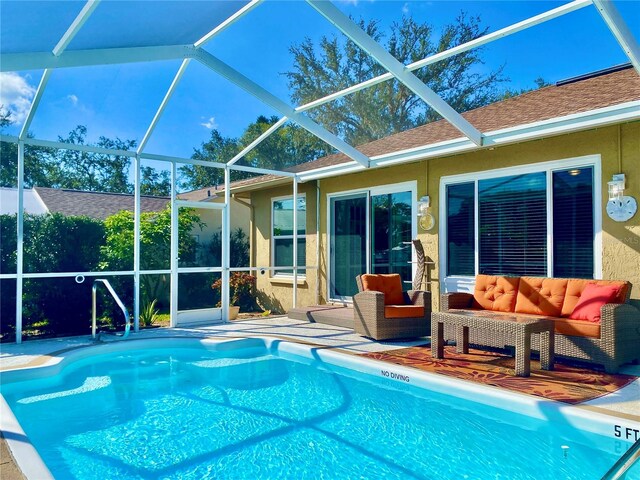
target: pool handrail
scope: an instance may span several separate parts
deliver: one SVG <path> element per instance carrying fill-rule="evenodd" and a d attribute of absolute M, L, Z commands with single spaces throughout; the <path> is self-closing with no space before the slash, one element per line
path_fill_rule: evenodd
<path fill-rule="evenodd" d="M 101 283 L 105 286 L 124 314 L 125 320 L 125 331 L 122 338 L 127 338 L 129 334 L 131 325 L 129 313 L 126 307 L 116 293 L 107 279 L 99 279 L 94 280 L 92 288 L 92 338 L 95 339 L 96 337 L 97 324 L 96 319 L 96 296 L 98 284 Z"/>
<path fill-rule="evenodd" d="M 601 480 L 613 480 L 624 479 L 626 473 L 640 458 L 640 439 L 638 439 L 616 462 L 602 478 Z"/>

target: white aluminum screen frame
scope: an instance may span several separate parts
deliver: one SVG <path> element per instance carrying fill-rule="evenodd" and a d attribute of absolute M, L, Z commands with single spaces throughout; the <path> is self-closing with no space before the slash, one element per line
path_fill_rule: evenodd
<path fill-rule="evenodd" d="M 163 160 L 171 163 L 171 206 L 175 209 L 177 164 L 191 164 L 225 169 L 225 200 L 223 205 L 222 266 L 223 281 L 222 304 L 223 319 L 227 320 L 229 293 L 227 285 L 230 271 L 249 270 L 257 268 L 229 269 L 229 233 L 230 171 L 234 170 L 281 176 L 292 179 L 294 204 L 297 200 L 298 183 L 353 172 L 477 149 L 482 145 L 498 145 L 640 118 L 640 101 L 632 102 L 578 114 L 492 132 L 479 132 L 440 98 L 413 75 L 412 71 L 589 6 L 593 4 L 636 70 L 640 75 L 640 47 L 617 10 L 610 0 L 575 0 L 473 40 L 405 66 L 400 64 L 330 3 L 308 0 L 309 4 L 328 19 L 387 69 L 387 73 L 297 107 L 290 106 L 201 48 L 214 37 L 260 5 L 263 0 L 252 0 L 192 45 L 165 45 L 72 51 L 65 52 L 66 47 L 99 5 L 99 0 L 89 0 L 51 52 L 30 52 L 0 55 L 0 72 L 45 69 L 19 137 L 1 135 L 0 140 L 18 144 L 18 171 L 17 268 L 15 274 L 0 274 L 0 279 L 16 278 L 16 342 L 22 342 L 22 286 L 24 278 L 42 278 L 108 275 L 133 275 L 135 280 L 134 318 L 137 332 L 139 316 L 139 275 L 153 272 L 140 272 L 140 159 Z M 136 166 L 134 200 L 135 231 L 134 270 L 123 272 L 78 272 L 27 274 L 23 272 L 24 172 L 24 148 L 27 144 L 132 157 Z M 124 151 L 29 138 L 27 134 L 53 69 L 70 67 L 158 61 L 181 58 L 182 63 L 136 151 Z M 144 152 L 148 142 L 192 58 L 282 113 L 283 117 L 227 163 L 208 162 Z M 370 158 L 311 120 L 303 112 L 396 77 L 427 102 L 444 110 L 448 121 L 466 134 L 462 138 Z M 339 165 L 296 173 L 235 165 L 242 158 L 288 120 L 294 121 L 353 160 Z M 177 252 L 173 247 L 178 235 L 172 228 L 172 262 Z M 177 277 L 172 266 L 172 301 L 177 283 Z M 293 282 L 294 306 L 297 298 L 297 281 Z M 294 253 L 294 278 L 299 267 Z"/>

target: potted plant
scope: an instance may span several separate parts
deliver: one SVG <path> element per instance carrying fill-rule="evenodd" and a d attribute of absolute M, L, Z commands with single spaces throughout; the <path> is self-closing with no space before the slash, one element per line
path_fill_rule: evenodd
<path fill-rule="evenodd" d="M 237 272 L 231 272 L 229 280 L 229 294 L 230 298 L 229 315 L 230 320 L 236 319 L 241 308 L 245 309 L 250 309 L 255 303 L 253 296 L 253 292 L 256 282 L 256 277 L 247 273 Z M 221 278 L 212 283 L 211 289 L 221 292 L 222 284 L 222 279 Z M 216 306 L 221 307 L 221 301 L 219 301 Z"/>

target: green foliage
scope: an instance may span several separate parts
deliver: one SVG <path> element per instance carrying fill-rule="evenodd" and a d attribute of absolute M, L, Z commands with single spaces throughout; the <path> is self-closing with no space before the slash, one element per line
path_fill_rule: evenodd
<path fill-rule="evenodd" d="M 141 169 L 141 180 L 140 187 L 142 195 L 159 196 L 169 196 L 171 192 L 171 183 L 170 174 L 167 170 L 162 171 L 158 171 L 151 167 L 147 166 L 143 166 Z"/>
<path fill-rule="evenodd" d="M 552 84 L 541 77 L 537 77 L 534 81 L 535 86 L 531 88 L 515 89 L 506 89 L 503 93 L 501 97 L 502 100 L 511 98 L 539 89 L 552 85 Z"/>
<path fill-rule="evenodd" d="M 248 236 L 240 227 L 230 233 L 230 268 L 237 268 L 245 267 L 249 265 L 249 252 L 250 248 Z M 206 248 L 207 255 L 205 261 L 208 265 L 217 266 L 221 266 L 221 251 L 222 245 L 220 232 L 212 235 L 212 240 Z"/>
<path fill-rule="evenodd" d="M 125 156 L 49 148 L 26 145 L 24 155 L 24 183 L 27 188 L 34 186 L 118 193 L 132 193 L 134 189 L 133 183 L 129 182 L 129 172 L 131 165 L 131 158 Z M 135 148 L 136 140 L 111 139 L 102 135 L 94 145 L 87 142 L 87 127 L 78 124 L 66 137 L 58 137 L 58 141 L 78 145 L 91 145 L 106 149 L 129 150 Z M 0 187 L 17 187 L 17 144 L 8 142 L 0 142 Z M 165 196 L 170 194 L 170 180 L 168 172 L 158 172 L 151 167 L 143 167 L 141 171 L 141 194 Z M 10 113 L 5 113 L 0 104 L 0 131 L 13 123 Z"/>
<path fill-rule="evenodd" d="M 357 145 L 439 119 L 439 115 L 402 84 L 393 80 L 366 89 L 307 112 L 310 117 L 326 126 L 349 142 Z M 286 73 L 293 103 L 303 104 L 387 72 L 375 60 L 349 40 L 343 41 L 336 36 L 323 36 L 318 45 L 308 38 L 301 43 L 292 45 L 290 51 L 294 58 L 294 69 Z M 480 18 L 461 13 L 455 21 L 445 26 L 439 35 L 429 23 L 419 23 L 411 17 L 403 17 L 402 22 L 393 24 L 387 38 L 376 20 L 365 21 L 361 19 L 358 24 L 370 36 L 383 45 L 387 51 L 403 64 L 408 64 L 482 36 L 489 30 L 481 25 Z M 414 71 L 415 75 L 446 100 L 456 111 L 463 112 L 492 102 L 498 97 L 497 85 L 504 80 L 501 75 L 502 69 L 482 74 L 482 49 L 474 49 Z"/>
<path fill-rule="evenodd" d="M 230 274 L 229 285 L 230 305 L 239 306 L 243 311 L 252 310 L 254 309 L 256 304 L 255 300 L 254 291 L 256 283 L 256 277 L 252 275 L 240 272 L 233 272 Z M 217 279 L 210 287 L 220 295 L 222 284 L 222 279 Z M 218 307 L 222 306 L 220 301 L 217 304 Z"/>
<path fill-rule="evenodd" d="M 142 212 L 140 219 L 141 268 L 145 270 L 166 269 L 170 267 L 170 258 L 171 210 L 168 205 L 162 212 Z M 100 268 L 104 270 L 129 270 L 133 268 L 134 243 L 134 213 L 129 211 L 122 211 L 107 218 L 104 223 L 106 236 L 106 241 L 100 250 L 101 261 Z M 196 243 L 191 234 L 192 227 L 201 226 L 200 217 L 191 209 L 181 208 L 178 215 L 179 247 L 179 255 L 181 259 L 195 258 Z"/>
<path fill-rule="evenodd" d="M 104 227 L 102 222 L 85 217 L 68 217 L 58 214 L 39 216 L 26 215 L 24 221 L 24 272 L 64 272 L 97 270 L 99 261 L 99 246 L 104 240 Z M 47 278 L 43 279 L 25 279 L 23 286 L 24 327 L 26 331 L 37 329 L 42 333 L 88 333 L 90 325 L 91 284 L 77 284 L 73 278 Z M 15 233 L 16 215 L 1 215 L 0 220 L 0 272 L 15 272 L 16 238 Z M 15 281 L 2 282 L 1 327 L 3 334 L 15 332 Z"/>
<path fill-rule="evenodd" d="M 224 137 L 218 130 L 214 129 L 208 142 L 202 143 L 200 149 L 195 149 L 192 158 L 198 160 L 225 163 L 232 159 L 240 150 L 241 148 L 237 139 L 229 137 Z M 199 165 L 185 165 L 179 168 L 184 180 L 182 187 L 188 189 L 195 189 L 218 186 L 224 183 L 224 173 L 223 169 L 206 167 Z"/>
<path fill-rule="evenodd" d="M 141 309 L 139 315 L 139 319 L 143 326 L 151 326 L 156 322 L 159 311 L 157 307 L 157 299 L 154 299 L 144 304 Z"/>

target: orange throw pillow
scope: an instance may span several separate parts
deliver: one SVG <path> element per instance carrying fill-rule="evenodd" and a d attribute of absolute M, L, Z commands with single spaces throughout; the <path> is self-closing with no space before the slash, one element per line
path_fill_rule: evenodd
<path fill-rule="evenodd" d="M 604 285 L 588 284 L 582 293 L 578 302 L 569 318 L 579 320 L 584 320 L 596 323 L 600 323 L 601 317 L 601 307 L 608 303 L 612 303 L 613 299 L 619 294 L 620 287 L 611 285 Z"/>

